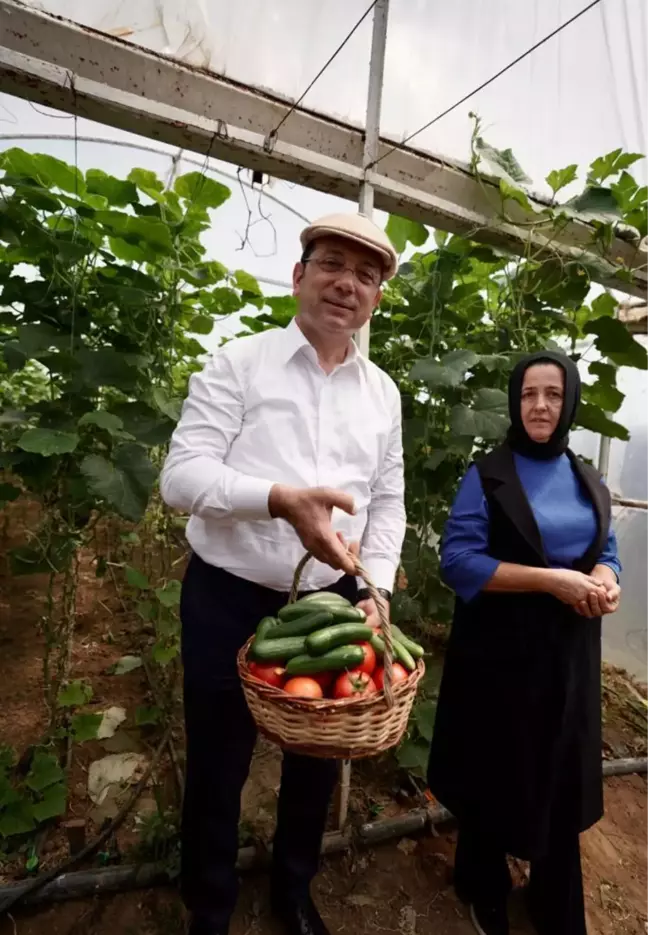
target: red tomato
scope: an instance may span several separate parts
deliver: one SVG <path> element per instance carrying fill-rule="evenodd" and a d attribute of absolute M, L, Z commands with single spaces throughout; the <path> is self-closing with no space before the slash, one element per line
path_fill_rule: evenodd
<path fill-rule="evenodd" d="M 332 685 L 335 677 L 335 672 L 323 672 L 321 673 L 313 674 L 309 677 L 318 683 L 324 692 Z"/>
<path fill-rule="evenodd" d="M 376 667 L 376 654 L 371 644 L 367 642 L 357 644 L 364 650 L 364 661 L 357 667 L 357 671 L 363 672 L 371 676 Z"/>
<path fill-rule="evenodd" d="M 249 667 L 249 671 L 254 677 L 275 687 L 282 688 L 285 676 L 285 670 L 275 664 L 261 664 L 254 662 L 250 662 Z"/>
<path fill-rule="evenodd" d="M 405 668 L 399 663 L 394 663 L 392 669 L 392 684 L 397 684 L 400 682 L 406 681 L 409 675 Z M 379 667 L 375 672 L 373 677 L 378 691 L 382 691 L 384 687 L 384 667 Z"/>
<path fill-rule="evenodd" d="M 317 699 L 324 697 L 322 688 L 314 678 L 308 677 L 295 677 L 287 681 L 284 686 L 284 691 L 295 696 L 306 698 Z"/>
<path fill-rule="evenodd" d="M 339 676 L 336 681 L 333 693 L 333 697 L 338 699 L 370 694 L 376 691 L 376 686 L 369 674 L 357 669 L 350 672 L 346 672 Z"/>

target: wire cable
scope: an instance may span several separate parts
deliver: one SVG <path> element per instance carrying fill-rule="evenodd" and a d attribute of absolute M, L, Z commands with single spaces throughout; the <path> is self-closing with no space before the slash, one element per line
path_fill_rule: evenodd
<path fill-rule="evenodd" d="M 372 169 L 385 158 L 404 146 L 414 138 L 439 121 L 496 80 L 555 36 L 601 2 L 601 0 L 593 0 L 588 5 L 536 43 L 499 71 L 480 85 L 411 134 L 399 143 L 390 148 L 381 156 L 369 165 L 368 169 Z"/>
<path fill-rule="evenodd" d="M 268 136 L 268 141 L 273 141 L 276 137 L 280 129 L 315 84 L 324 73 L 374 8 L 379 0 L 374 0 L 368 8 L 320 70 L 297 100 L 291 106 L 279 123 L 276 128 L 271 131 Z"/>

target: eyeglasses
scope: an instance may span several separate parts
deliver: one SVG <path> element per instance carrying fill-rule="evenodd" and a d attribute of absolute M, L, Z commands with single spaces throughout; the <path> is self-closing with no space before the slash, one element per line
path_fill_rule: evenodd
<path fill-rule="evenodd" d="M 311 257 L 304 261 L 304 265 L 310 262 L 314 263 L 323 272 L 330 274 L 339 274 L 349 270 L 360 283 L 365 286 L 378 287 L 382 279 L 382 273 L 375 267 L 365 267 L 355 268 L 347 265 L 341 258 L 329 257 Z"/>

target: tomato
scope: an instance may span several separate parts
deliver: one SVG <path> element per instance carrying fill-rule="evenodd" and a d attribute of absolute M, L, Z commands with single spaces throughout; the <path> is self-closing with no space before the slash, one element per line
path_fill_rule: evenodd
<path fill-rule="evenodd" d="M 310 678 L 318 683 L 324 692 L 332 685 L 335 677 L 335 672 L 320 672 L 322 673 L 313 674 L 308 677 Z"/>
<path fill-rule="evenodd" d="M 392 684 L 397 684 L 408 679 L 409 675 L 406 669 L 399 663 L 394 663 L 392 669 Z M 382 691 L 384 687 L 384 667 L 379 667 L 375 672 L 373 677 L 378 691 Z"/>
<path fill-rule="evenodd" d="M 376 667 L 376 654 L 370 643 L 366 642 L 363 642 L 358 644 L 364 650 L 364 661 L 357 667 L 357 671 L 363 672 L 371 676 Z"/>
<path fill-rule="evenodd" d="M 321 686 L 314 678 L 308 677 L 295 677 L 287 681 L 283 687 L 285 692 L 300 697 L 314 699 L 323 698 L 323 690 Z"/>
<path fill-rule="evenodd" d="M 250 673 L 256 678 L 274 687 L 280 688 L 283 686 L 285 675 L 285 670 L 275 664 L 262 664 L 250 661 L 249 668 Z"/>
<path fill-rule="evenodd" d="M 338 699 L 370 694 L 376 691 L 376 686 L 370 675 L 358 669 L 349 672 L 345 672 L 337 678 L 334 688 L 333 697 Z"/>

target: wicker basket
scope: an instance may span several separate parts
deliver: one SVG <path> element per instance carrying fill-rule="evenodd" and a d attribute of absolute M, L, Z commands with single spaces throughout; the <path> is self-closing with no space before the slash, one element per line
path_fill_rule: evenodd
<path fill-rule="evenodd" d="M 259 730 L 267 737 L 284 749 L 315 757 L 341 759 L 356 759 L 377 755 L 398 744 L 405 731 L 419 682 L 425 671 L 423 660 L 419 660 L 416 669 L 407 680 L 394 685 L 392 678 L 392 637 L 389 619 L 383 600 L 355 555 L 357 574 L 363 578 L 378 608 L 385 645 L 384 668 L 384 690 L 370 695 L 338 700 L 297 698 L 254 678 L 249 671 L 247 661 L 253 637 L 243 646 L 238 655 L 238 669 L 246 701 Z M 301 573 L 311 555 L 306 555 L 297 568 L 289 602 L 294 602 L 297 598 Z"/>

